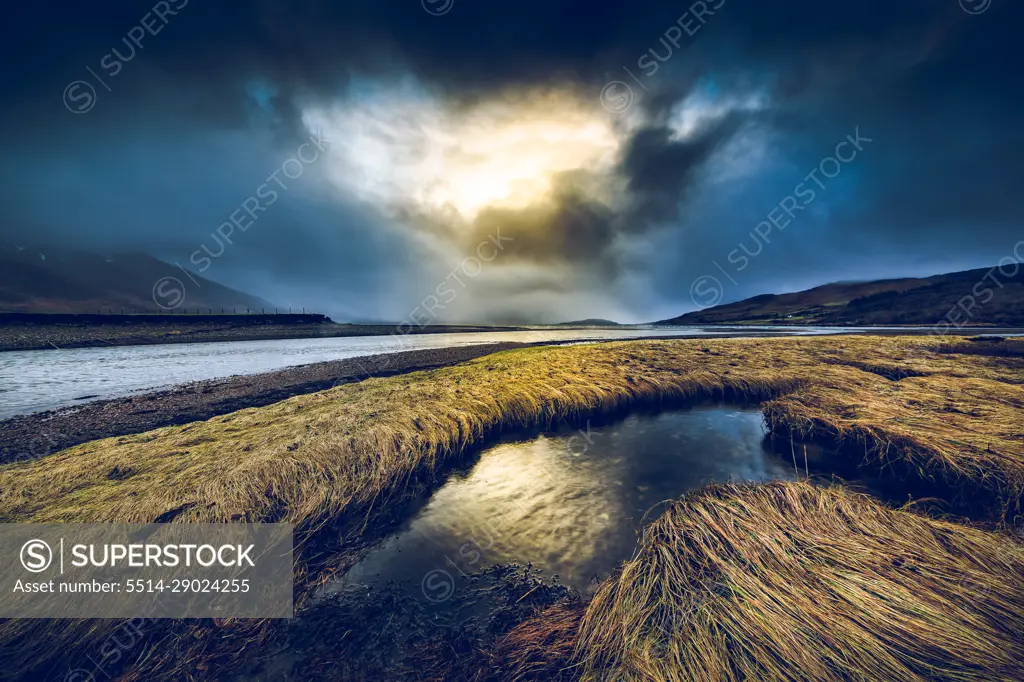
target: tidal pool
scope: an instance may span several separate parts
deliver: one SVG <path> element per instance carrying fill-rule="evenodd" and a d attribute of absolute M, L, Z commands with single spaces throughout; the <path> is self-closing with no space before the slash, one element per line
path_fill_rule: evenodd
<path fill-rule="evenodd" d="M 654 414 L 634 414 L 618 422 L 561 428 L 527 440 L 503 442 L 485 450 L 468 470 L 453 474 L 408 521 L 336 581 L 324 588 L 327 593 L 398 584 L 428 603 L 444 604 L 471 576 L 497 564 L 528 564 L 584 594 L 633 554 L 642 528 L 661 514 L 664 502 L 711 482 L 793 480 L 793 466 L 763 448 L 766 431 L 760 411 L 729 406 L 706 406 Z"/>

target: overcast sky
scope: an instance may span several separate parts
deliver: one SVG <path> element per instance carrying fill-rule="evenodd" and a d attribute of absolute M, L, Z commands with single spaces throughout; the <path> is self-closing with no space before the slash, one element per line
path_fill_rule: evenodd
<path fill-rule="evenodd" d="M 11 243 L 66 244 L 101 252 L 143 251 L 277 303 L 324 310 L 338 319 L 399 320 L 426 299 L 440 321 L 527 322 L 601 317 L 630 322 L 664 319 L 709 303 L 845 280 L 932 274 L 996 264 L 1024 237 L 1023 6 L 1013 0 L 708 0 L 704 2 L 489 2 L 482 0 L 284 0 L 63 3 L 41 0 L 5 10 L 2 178 L 6 198 L 0 238 Z"/>

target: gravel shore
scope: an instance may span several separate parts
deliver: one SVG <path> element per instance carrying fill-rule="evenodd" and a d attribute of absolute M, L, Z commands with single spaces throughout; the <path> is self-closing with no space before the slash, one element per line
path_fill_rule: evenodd
<path fill-rule="evenodd" d="M 508 343 L 412 351 L 377 355 L 292 367 L 272 372 L 187 383 L 164 390 L 142 393 L 127 397 L 90 402 L 83 405 L 16 417 L 0 422 L 0 463 L 40 457 L 77 444 L 97 439 L 138 433 L 165 426 L 199 421 L 246 408 L 263 406 L 297 395 L 324 390 L 344 383 L 455 364 L 503 350 L 534 344 Z"/>

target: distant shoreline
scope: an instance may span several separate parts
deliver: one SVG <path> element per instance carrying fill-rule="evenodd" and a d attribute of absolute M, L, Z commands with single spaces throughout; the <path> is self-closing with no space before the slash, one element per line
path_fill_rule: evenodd
<path fill-rule="evenodd" d="M 533 331 L 539 328 L 562 329 L 614 329 L 676 327 L 713 328 L 732 327 L 764 335 L 765 330 L 772 327 L 785 328 L 812 327 L 847 332 L 858 328 L 877 335 L 922 334 L 930 325 L 891 325 L 803 324 L 782 321 L 760 322 L 670 324 L 663 322 L 644 324 L 588 324 L 577 322 L 535 326 L 431 325 L 420 327 L 405 325 L 335 323 L 325 316 L 312 314 L 188 315 L 95 315 L 0 313 L 0 352 L 17 351 L 245 341 L 360 337 L 371 336 Z M 946 332 L 955 336 L 999 333 L 1020 334 L 1024 329 L 1004 326 L 966 326 Z M 679 338 L 679 335 L 667 335 L 663 338 Z M 734 334 L 741 337 L 748 332 L 744 331 Z"/>
<path fill-rule="evenodd" d="M 384 336 L 395 333 L 407 334 L 523 331 L 527 328 L 510 326 L 430 325 L 408 329 L 394 325 L 352 324 L 338 324 L 321 315 L 102 315 L 33 315 L 0 313 L 0 352 L 13 351 L 213 342 L 368 336 Z"/>

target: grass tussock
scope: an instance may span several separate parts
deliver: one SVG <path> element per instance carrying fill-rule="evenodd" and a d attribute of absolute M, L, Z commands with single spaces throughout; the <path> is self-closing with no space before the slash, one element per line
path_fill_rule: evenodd
<path fill-rule="evenodd" d="M 533 426 L 660 401 L 729 397 L 762 403 L 773 428 L 844 443 L 876 469 L 899 465 L 900 473 L 945 482 L 975 498 L 1016 512 L 1024 486 L 1024 383 L 1024 359 L 955 353 L 957 344 L 976 350 L 977 343 L 953 342 L 936 354 L 923 337 L 829 337 L 817 338 L 644 341 L 506 351 L 453 367 L 361 382 L 191 424 L 87 443 L 34 461 L 0 466 L 0 520 L 26 522 L 287 520 L 306 528 L 344 516 L 369 517 L 402 496 L 412 482 L 430 477 L 499 430 Z M 895 381 L 866 366 L 916 374 Z"/>
<path fill-rule="evenodd" d="M 580 679 L 625 682 L 837 681 L 914 682 L 936 681 L 985 682 L 1024 680 L 1024 545 L 1008 537 L 887 508 L 866 497 L 838 487 L 823 488 L 804 483 L 775 483 L 753 486 L 713 485 L 674 503 L 646 532 L 636 556 L 605 584 L 586 609 L 576 640 L 576 658 L 562 663 Z"/>
<path fill-rule="evenodd" d="M 572 662 L 576 639 L 584 609 L 579 602 L 552 605 L 536 617 L 526 620 L 515 628 L 499 642 L 493 654 L 492 666 L 498 679 L 522 682 L 531 681 L 566 682 L 576 679 L 577 671 Z"/>

